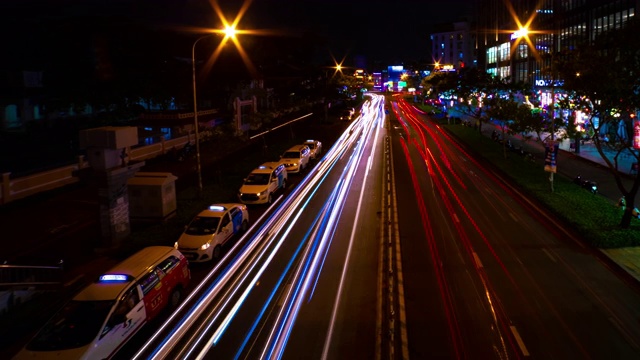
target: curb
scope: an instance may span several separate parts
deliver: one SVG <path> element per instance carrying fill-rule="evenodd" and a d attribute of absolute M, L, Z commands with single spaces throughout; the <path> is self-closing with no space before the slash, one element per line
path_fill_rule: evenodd
<path fill-rule="evenodd" d="M 616 251 L 627 249 L 637 249 L 637 251 L 640 255 L 640 248 L 634 247 L 629 248 L 609 249 L 603 249 L 597 248 L 598 252 L 598 258 L 602 259 L 604 264 L 608 267 L 613 271 L 614 271 L 629 284 L 633 286 L 640 286 L 640 269 L 636 270 L 627 266 L 616 258 L 621 258 L 624 256 L 616 257 L 608 252 L 611 251 Z"/>
<path fill-rule="evenodd" d="M 608 171 L 612 171 L 608 166 L 596 161 L 583 157 L 578 154 L 576 154 L 573 152 L 562 149 L 559 149 L 559 150 L 575 159 L 579 159 L 581 161 L 587 162 L 597 167 L 604 169 Z M 636 176 L 635 175 L 624 172 L 617 170 L 620 175 L 627 178 L 632 180 L 636 178 Z"/>

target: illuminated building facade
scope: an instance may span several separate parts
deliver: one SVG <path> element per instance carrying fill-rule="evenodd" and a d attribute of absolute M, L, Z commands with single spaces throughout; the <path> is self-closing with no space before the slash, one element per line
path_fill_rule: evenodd
<path fill-rule="evenodd" d="M 477 49 L 479 67 L 502 79 L 508 78 L 513 82 L 531 83 L 538 87 L 550 86 L 550 74 L 543 74 L 542 70 L 550 67 L 552 55 L 558 56 L 562 52 L 574 49 L 580 44 L 594 40 L 597 35 L 610 30 L 622 28 L 635 14 L 640 2 L 636 0 L 574 0 L 568 1 L 546 0 L 527 0 L 511 2 L 514 16 L 503 0 L 480 0 L 479 12 L 476 21 L 477 27 L 474 31 L 478 34 Z M 535 50 L 540 56 L 537 61 L 532 48 L 526 41 L 519 41 L 518 34 L 519 22 L 525 26 L 529 20 L 528 29 L 532 31 L 529 35 Z"/>
<path fill-rule="evenodd" d="M 405 74 L 404 66 L 400 65 L 396 65 L 392 66 L 388 66 L 386 73 L 386 76 L 383 77 L 383 91 L 398 92 L 402 91 L 406 87 L 406 83 L 402 79 Z"/>
<path fill-rule="evenodd" d="M 446 66 L 450 69 L 457 70 L 466 66 L 476 66 L 475 47 L 475 33 L 471 31 L 470 22 L 456 22 L 449 24 L 443 24 L 439 25 L 435 32 L 430 35 L 432 48 L 431 51 L 434 63 L 434 67 Z"/>
<path fill-rule="evenodd" d="M 547 108 L 556 101 L 562 93 L 563 80 L 552 69 L 553 60 L 571 60 L 571 52 L 580 46 L 594 41 L 599 35 L 608 31 L 624 28 L 634 16 L 640 5 L 640 0 L 526 0 L 509 2 L 511 8 L 502 0 L 479 0 L 479 10 L 475 30 L 478 35 L 477 52 L 479 56 L 478 67 L 502 79 L 506 79 L 514 83 L 529 83 L 538 92 L 542 106 Z M 585 121 L 593 121 L 594 126 L 598 126 L 598 116 L 591 117 L 576 110 L 573 114 L 578 129 L 585 130 Z M 568 110 L 562 110 L 560 116 L 565 119 L 569 118 Z M 519 31 L 520 26 L 527 26 L 528 36 L 523 38 L 525 31 Z"/>
<path fill-rule="evenodd" d="M 375 72 L 372 74 L 372 78 L 373 86 L 374 91 L 381 91 L 383 83 L 382 74 L 381 72 Z"/>

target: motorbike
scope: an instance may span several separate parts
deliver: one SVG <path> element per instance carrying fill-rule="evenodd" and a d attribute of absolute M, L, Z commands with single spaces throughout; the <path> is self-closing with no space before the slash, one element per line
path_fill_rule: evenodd
<path fill-rule="evenodd" d="M 182 162 L 188 158 L 194 151 L 193 152 L 193 147 L 190 143 L 186 143 L 182 148 L 172 148 L 169 153 L 171 158 L 176 161 L 181 162 Z"/>
<path fill-rule="evenodd" d="M 577 175 L 574 179 L 573 182 L 576 184 L 589 191 L 593 194 L 597 194 L 597 183 L 593 181 L 585 179 L 582 178 L 581 175 Z"/>

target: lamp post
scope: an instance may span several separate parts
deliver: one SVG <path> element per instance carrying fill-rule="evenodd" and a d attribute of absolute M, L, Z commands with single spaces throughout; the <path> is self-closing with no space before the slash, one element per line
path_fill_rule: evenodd
<path fill-rule="evenodd" d="M 225 30 L 216 30 L 215 32 L 203 35 L 194 41 L 192 48 L 192 56 L 191 60 L 192 64 L 192 76 L 193 96 L 194 118 L 194 128 L 196 148 L 196 156 L 198 184 L 198 197 L 201 197 L 203 192 L 201 162 L 200 145 L 199 134 L 198 111 L 197 105 L 196 78 L 195 51 L 196 45 L 199 41 L 205 38 L 222 33 L 225 37 L 223 43 L 228 39 L 231 38 L 235 39 L 235 35 L 237 31 L 234 26 L 226 26 Z"/>
<path fill-rule="evenodd" d="M 549 148 L 551 152 L 551 156 L 554 162 L 557 162 L 556 156 L 555 131 L 555 84 L 556 80 L 555 69 L 555 46 L 556 42 L 555 38 L 556 34 L 555 27 L 555 20 L 553 26 L 551 33 L 550 65 L 551 81 L 551 99 L 550 103 L 551 125 L 551 139 Z M 554 192 L 554 177 L 555 169 L 552 162 L 549 180 L 550 182 L 550 188 L 551 192 Z"/>
<path fill-rule="evenodd" d="M 550 61 L 549 71 L 550 75 L 551 97 L 549 107 L 549 112 L 551 121 L 550 132 L 550 141 L 547 141 L 546 147 L 550 153 L 546 155 L 550 157 L 549 169 L 545 164 L 545 170 L 550 172 L 550 176 L 549 179 L 551 192 L 554 192 L 554 177 L 556 157 L 555 128 L 555 66 L 554 62 L 555 58 L 555 37 L 557 33 L 555 30 L 555 20 L 554 18 L 553 28 L 551 32 Z M 532 47 L 537 60 L 540 60 L 543 65 L 544 63 L 536 52 L 536 48 L 531 42 L 528 34 L 532 32 L 525 26 L 514 32 L 512 35 L 511 39 L 516 41 L 516 45 L 517 47 L 521 39 L 526 39 L 528 45 Z"/>
<path fill-rule="evenodd" d="M 552 157 L 556 162 L 555 156 L 555 120 L 555 85 L 554 62 L 554 56 L 555 48 L 552 48 L 551 53 L 551 105 L 550 103 L 551 111 L 551 142 L 550 151 L 553 152 Z M 550 182 L 550 188 L 551 192 L 554 192 L 554 171 L 551 171 L 549 180 Z"/>
<path fill-rule="evenodd" d="M 194 119 L 194 129 L 196 149 L 196 166 L 198 182 L 198 191 L 197 193 L 199 198 L 202 197 L 203 189 L 201 163 L 200 145 L 199 134 L 198 111 L 197 105 L 196 86 L 196 77 L 195 54 L 195 48 L 197 43 L 204 38 L 209 37 L 215 35 L 215 33 L 204 35 L 195 40 L 192 47 L 192 56 L 191 60 L 192 64 L 192 77 L 193 97 Z"/>

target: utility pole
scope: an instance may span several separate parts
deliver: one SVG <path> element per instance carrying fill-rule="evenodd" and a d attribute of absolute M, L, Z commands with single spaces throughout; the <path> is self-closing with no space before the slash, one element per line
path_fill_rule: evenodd
<path fill-rule="evenodd" d="M 552 155 L 552 160 L 557 161 L 555 158 L 555 147 L 556 147 L 554 135 L 555 135 L 555 125 L 554 127 L 555 119 L 555 76 L 553 72 L 554 71 L 554 67 L 553 63 L 554 59 L 553 51 L 552 49 L 551 62 L 552 75 L 551 88 L 551 143 L 550 150 L 553 154 Z M 551 171 L 549 180 L 550 182 L 550 186 L 551 192 L 554 192 L 554 171 Z"/>
<path fill-rule="evenodd" d="M 555 81 L 556 77 L 555 72 L 555 60 L 556 40 L 555 13 L 552 23 L 551 38 L 550 61 L 551 85 L 551 99 L 550 103 L 551 129 L 551 139 L 548 146 L 550 153 L 551 162 L 550 167 L 550 175 L 549 179 L 550 183 L 550 189 L 553 194 L 554 190 L 554 175 L 557 165 L 556 151 L 555 134 Z"/>

